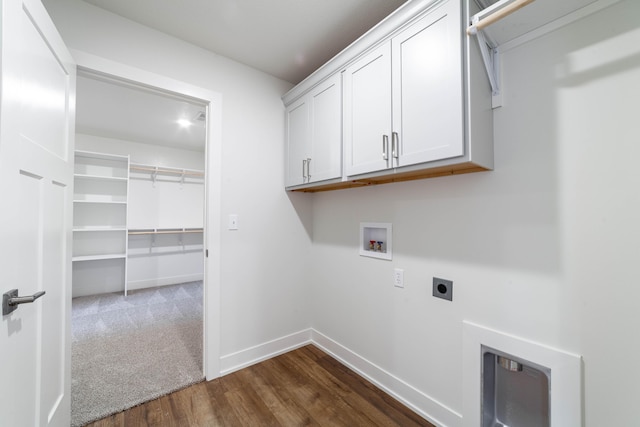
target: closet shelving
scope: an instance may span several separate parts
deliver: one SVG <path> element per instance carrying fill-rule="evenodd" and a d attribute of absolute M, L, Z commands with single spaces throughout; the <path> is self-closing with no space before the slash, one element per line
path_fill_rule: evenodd
<path fill-rule="evenodd" d="M 157 229 L 129 229 L 128 232 L 129 235 L 147 235 L 170 234 L 180 234 L 199 233 L 203 233 L 203 228 L 161 228 Z"/>
<path fill-rule="evenodd" d="M 467 32 L 468 36 L 477 36 L 487 74 L 492 90 L 494 108 L 502 105 L 501 93 L 500 58 L 501 53 L 521 44 L 596 12 L 620 1 L 619 0 L 474 0 L 483 9 L 471 17 Z"/>
<path fill-rule="evenodd" d="M 180 179 L 180 182 L 184 182 L 185 178 L 203 179 L 205 174 L 203 170 L 186 169 L 149 165 L 145 164 L 131 163 L 129 167 L 131 172 L 136 173 L 147 173 L 151 175 L 151 179 L 155 182 L 159 175 L 164 175 L 168 177 L 176 177 Z"/>
<path fill-rule="evenodd" d="M 123 291 L 126 296 L 129 290 L 165 282 L 178 276 L 185 276 L 193 280 L 193 274 L 184 274 L 194 260 L 183 256 L 202 248 L 203 231 L 202 218 L 198 219 L 198 212 L 202 213 L 202 206 L 193 208 L 193 200 L 203 198 L 204 170 L 149 165 L 131 162 L 129 156 L 83 151 L 76 151 L 74 177 L 73 276 L 74 296 L 86 295 L 105 292 Z M 159 275 L 156 281 L 149 278 L 154 272 Z"/>
<path fill-rule="evenodd" d="M 158 163 L 154 164 L 131 162 L 129 166 L 130 188 L 130 210 L 128 220 L 128 276 L 127 289 L 137 289 L 174 283 L 178 280 L 183 281 L 201 280 L 203 268 L 203 245 L 204 237 L 203 228 L 205 171 L 181 167 L 180 158 L 175 158 L 176 163 Z M 190 163 L 183 166 L 190 166 L 195 159 L 187 158 Z"/>
<path fill-rule="evenodd" d="M 129 168 L 129 157 L 85 151 L 76 151 L 74 171 L 74 196 L 73 255 L 72 259 L 75 274 L 85 269 L 80 264 L 88 262 L 100 263 L 109 260 L 122 260 L 119 270 L 125 276 L 119 280 L 126 280 L 127 234 L 127 215 Z M 78 274 L 74 279 L 74 293 L 81 294 L 80 288 L 96 285 L 94 280 Z M 102 268 L 113 269 L 113 264 L 95 265 L 97 271 Z"/>

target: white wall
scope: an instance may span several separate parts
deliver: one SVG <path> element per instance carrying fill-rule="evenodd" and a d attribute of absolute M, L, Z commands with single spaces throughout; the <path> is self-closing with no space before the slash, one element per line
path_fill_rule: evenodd
<path fill-rule="evenodd" d="M 137 142 L 104 137 L 93 135 L 78 133 L 76 135 L 76 149 L 80 150 L 109 153 L 119 155 L 129 155 L 132 163 L 152 165 L 162 167 L 173 167 L 200 170 L 204 170 L 205 166 L 205 156 L 203 152 L 188 150 L 177 149 L 158 145 L 153 145 Z"/>
<path fill-rule="evenodd" d="M 640 2 L 629 0 L 506 53 L 503 57 L 504 106 L 495 111 L 495 171 L 315 194 L 313 208 L 313 328 L 411 385 L 454 412 L 462 413 L 462 320 L 467 320 L 584 356 L 585 416 L 587 426 L 639 425 L 637 399 L 640 394 L 640 373 L 635 367 L 640 354 L 638 335 L 640 288 L 637 274 L 640 207 L 640 139 L 637 100 L 640 96 Z M 393 223 L 393 262 L 358 257 L 358 225 L 365 221 Z M 453 303 L 431 297 L 432 276 L 454 280 Z M 404 268 L 405 289 L 393 288 L 392 268 Z"/>
<path fill-rule="evenodd" d="M 53 0 L 44 2 L 59 31 L 70 48 L 195 85 L 222 94 L 222 202 L 223 230 L 221 240 L 222 263 L 221 280 L 221 355 L 228 355 L 307 328 L 310 323 L 306 306 L 309 243 L 310 200 L 298 195 L 288 196 L 284 191 L 284 109 L 280 97 L 292 86 L 286 82 L 101 10 L 82 1 L 68 0 Z M 239 231 L 226 231 L 226 216 L 231 213 L 239 214 Z"/>
<path fill-rule="evenodd" d="M 86 4 L 59 0 L 45 2 L 66 41 L 73 48 L 199 85 L 223 93 L 223 212 L 240 214 L 240 231 L 222 233 L 222 355 L 227 355 L 310 326 L 410 385 L 453 414 L 462 412 L 462 320 L 468 320 L 584 356 L 585 410 L 586 426 L 636 425 L 640 378 L 635 366 L 640 353 L 638 305 L 640 293 L 636 271 L 640 227 L 639 173 L 635 160 L 640 155 L 639 122 L 634 101 L 640 98 L 639 1 L 627 0 L 586 19 L 510 51 L 503 56 L 504 106 L 495 112 L 495 171 L 309 195 L 283 193 L 283 109 L 279 97 L 289 88 L 286 83 L 96 9 Z M 357 256 L 358 224 L 365 221 L 394 223 L 394 259 L 390 262 Z M 454 280 L 453 303 L 431 297 L 431 279 L 433 275 Z M 405 290 L 392 287 L 393 267 L 405 268 Z"/>

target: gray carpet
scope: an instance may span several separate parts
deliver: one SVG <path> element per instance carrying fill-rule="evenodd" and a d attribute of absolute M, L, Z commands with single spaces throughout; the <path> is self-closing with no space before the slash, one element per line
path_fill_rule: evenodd
<path fill-rule="evenodd" d="M 72 305 L 72 357 L 71 416 L 72 426 L 80 426 L 203 380 L 202 365 L 202 282 L 188 283 L 130 292 L 126 298 L 121 294 L 107 294 L 75 298 Z"/>

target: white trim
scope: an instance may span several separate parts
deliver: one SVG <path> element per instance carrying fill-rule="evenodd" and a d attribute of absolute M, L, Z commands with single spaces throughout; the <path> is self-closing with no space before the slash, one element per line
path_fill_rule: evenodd
<path fill-rule="evenodd" d="M 437 426 L 446 427 L 462 427 L 462 415 L 414 387 L 408 383 L 319 332 L 312 329 L 311 339 L 312 343 L 392 396 L 421 416 Z"/>
<path fill-rule="evenodd" d="M 312 329 L 307 329 L 279 338 L 239 351 L 221 357 L 221 376 L 226 375 L 239 370 L 272 358 L 311 343 L 311 339 Z"/>
<path fill-rule="evenodd" d="M 229 354 L 221 357 L 221 377 L 309 344 L 314 345 L 380 388 L 416 413 L 437 426 L 444 427 L 462 427 L 462 415 L 414 387 L 405 381 L 394 375 L 314 329 L 310 328 Z"/>
<path fill-rule="evenodd" d="M 165 76 L 133 67 L 78 50 L 71 50 L 72 55 L 76 61 L 79 68 L 113 77 L 137 84 L 179 94 L 203 102 L 207 108 L 206 117 L 207 137 L 206 150 L 207 168 L 205 188 L 206 199 L 205 208 L 205 228 L 204 243 L 209 255 L 205 260 L 204 313 L 203 319 L 204 333 L 204 351 L 203 364 L 206 378 L 210 380 L 220 375 L 220 301 L 221 229 L 221 194 L 222 186 L 221 167 L 222 145 L 222 94 Z"/>
<path fill-rule="evenodd" d="M 484 345 L 542 366 L 550 368 L 551 372 L 550 414 L 552 426 L 582 426 L 583 410 L 582 397 L 582 358 L 578 355 L 554 348 L 519 337 L 498 331 L 463 320 L 463 393 L 464 427 L 478 427 L 481 423 L 481 347 Z"/>

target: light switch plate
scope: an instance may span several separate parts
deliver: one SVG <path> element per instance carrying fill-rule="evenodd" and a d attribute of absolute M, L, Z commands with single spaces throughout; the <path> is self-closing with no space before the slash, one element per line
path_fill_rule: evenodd
<path fill-rule="evenodd" d="M 230 214 L 228 218 L 228 230 L 238 230 L 238 215 L 236 214 Z"/>

